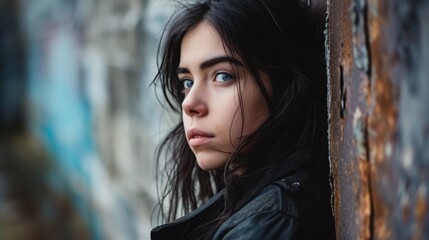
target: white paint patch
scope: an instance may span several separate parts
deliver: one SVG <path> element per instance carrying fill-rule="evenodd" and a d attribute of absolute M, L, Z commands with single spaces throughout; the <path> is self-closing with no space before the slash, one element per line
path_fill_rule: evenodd
<path fill-rule="evenodd" d="M 356 129 L 358 122 L 358 121 L 362 116 L 363 115 L 362 112 L 359 107 L 358 107 L 354 113 L 353 118 L 353 128 Z"/>
<path fill-rule="evenodd" d="M 407 146 L 404 150 L 403 152 L 402 161 L 403 165 L 406 170 L 410 170 L 412 166 L 413 162 L 414 151 L 412 147 L 411 146 Z"/>
<path fill-rule="evenodd" d="M 387 158 L 391 158 L 393 150 L 392 144 L 389 142 L 387 142 L 385 146 L 385 155 Z"/>

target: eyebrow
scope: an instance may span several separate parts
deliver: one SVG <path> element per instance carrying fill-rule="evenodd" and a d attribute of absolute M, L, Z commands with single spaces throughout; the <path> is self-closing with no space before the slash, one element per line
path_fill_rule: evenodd
<path fill-rule="evenodd" d="M 241 66 L 243 66 L 243 64 L 235 58 L 227 56 L 219 56 L 221 57 L 217 57 L 209 59 L 201 63 L 199 67 L 203 70 L 218 64 L 226 62 L 236 65 Z M 190 73 L 189 69 L 187 68 L 183 68 L 179 67 L 176 72 L 177 74 L 186 73 Z"/>

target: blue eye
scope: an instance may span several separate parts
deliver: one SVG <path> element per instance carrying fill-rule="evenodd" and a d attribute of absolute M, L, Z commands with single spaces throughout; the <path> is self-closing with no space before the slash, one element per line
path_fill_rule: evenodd
<path fill-rule="evenodd" d="M 182 80 L 184 88 L 184 89 L 188 89 L 192 87 L 193 85 L 193 81 L 189 79 L 184 79 Z"/>
<path fill-rule="evenodd" d="M 218 82 L 225 82 L 233 80 L 233 76 L 231 74 L 222 72 L 221 73 L 217 73 L 215 79 Z"/>

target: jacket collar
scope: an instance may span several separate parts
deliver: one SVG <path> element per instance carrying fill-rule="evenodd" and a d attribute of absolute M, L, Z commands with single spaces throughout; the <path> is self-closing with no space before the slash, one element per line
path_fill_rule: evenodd
<path fill-rule="evenodd" d="M 192 230 L 197 228 L 197 227 L 207 223 L 216 218 L 215 214 L 224 207 L 224 198 L 223 198 L 225 190 L 223 189 L 212 197 L 208 201 L 198 208 L 186 215 L 169 223 L 159 226 L 155 228 L 151 231 L 151 240 L 164 239 L 169 239 L 174 236 L 174 238 L 179 239 L 192 239 L 195 237 L 188 235 Z M 280 165 L 274 176 L 273 180 L 275 181 L 294 174 L 299 171 L 303 164 L 297 164 L 295 161 Z"/>
<path fill-rule="evenodd" d="M 223 201 L 224 189 L 223 189 L 212 197 L 208 201 L 198 208 L 186 215 L 169 223 L 159 226 L 155 228 L 151 231 L 151 240 L 162 239 L 169 239 L 173 236 L 177 239 L 187 239 L 185 238 L 193 239 L 189 236 L 187 236 L 190 230 L 197 228 L 197 227 L 209 222 L 211 220 L 217 216 L 211 216 L 218 211 L 215 211 L 223 207 Z"/>

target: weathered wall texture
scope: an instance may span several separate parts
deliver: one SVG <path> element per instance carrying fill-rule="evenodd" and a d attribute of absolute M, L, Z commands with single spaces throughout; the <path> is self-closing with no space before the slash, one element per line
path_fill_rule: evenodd
<path fill-rule="evenodd" d="M 352 0 L 328 0 L 328 21 L 327 49 L 329 76 L 330 81 L 329 85 L 330 149 L 334 183 L 334 205 L 336 220 L 337 239 L 429 239 L 428 189 L 429 179 L 429 10 L 429 1 L 419 0 L 412 1 Z"/>
<path fill-rule="evenodd" d="M 165 0 L 2 0 L 0 4 L 0 239 L 148 239 L 152 225 L 150 219 L 157 200 L 156 193 L 153 160 L 155 148 L 168 127 L 159 105 L 149 85 L 156 73 L 155 54 L 162 28 L 169 15 L 170 4 Z"/>

